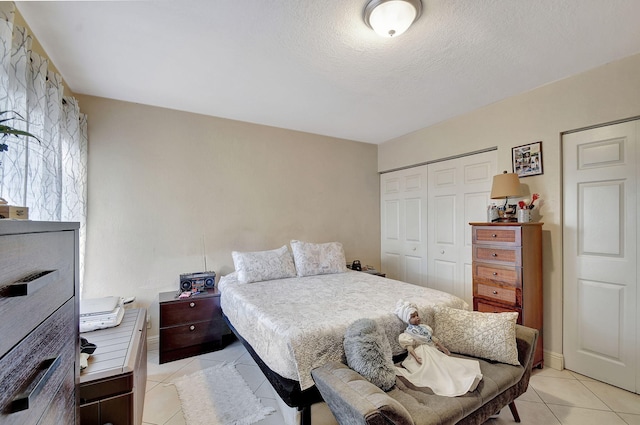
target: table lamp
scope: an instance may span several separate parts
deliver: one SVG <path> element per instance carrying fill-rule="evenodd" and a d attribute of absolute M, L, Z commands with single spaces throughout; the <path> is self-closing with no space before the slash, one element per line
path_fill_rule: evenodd
<path fill-rule="evenodd" d="M 501 208 L 504 212 L 504 214 L 501 221 L 516 221 L 515 214 L 507 214 L 508 198 L 511 197 L 517 197 L 521 195 L 521 191 L 519 177 L 516 173 L 508 173 L 504 170 L 503 174 L 495 175 L 493 179 L 490 199 L 505 199 L 505 203 Z"/>

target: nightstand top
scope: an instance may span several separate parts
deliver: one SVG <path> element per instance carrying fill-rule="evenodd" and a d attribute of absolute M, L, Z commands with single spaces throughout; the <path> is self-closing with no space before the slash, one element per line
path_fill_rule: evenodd
<path fill-rule="evenodd" d="M 216 288 L 205 290 L 207 291 L 185 298 L 178 298 L 179 293 L 176 289 L 176 291 L 163 292 L 159 294 L 159 303 L 174 302 L 187 302 L 191 300 L 194 300 L 216 296 L 219 296 L 220 293 L 217 287 Z"/>

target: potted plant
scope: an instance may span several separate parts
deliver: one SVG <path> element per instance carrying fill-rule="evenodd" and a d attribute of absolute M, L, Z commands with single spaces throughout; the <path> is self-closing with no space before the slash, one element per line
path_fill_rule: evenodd
<path fill-rule="evenodd" d="M 40 139 L 31 133 L 21 130 L 12 127 L 6 124 L 11 120 L 15 120 L 26 121 L 19 113 L 12 111 L 0 111 L 0 152 L 8 151 L 8 145 L 4 142 L 4 138 L 10 135 L 20 135 L 29 137 L 33 137 L 35 139 L 40 143 Z"/>

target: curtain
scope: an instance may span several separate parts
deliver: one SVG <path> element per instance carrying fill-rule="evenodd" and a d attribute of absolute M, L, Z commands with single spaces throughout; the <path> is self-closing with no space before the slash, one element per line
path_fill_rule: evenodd
<path fill-rule="evenodd" d="M 22 136 L 7 136 L 1 141 L 8 145 L 8 150 L 0 153 L 0 196 L 13 205 L 29 207 L 29 220 L 56 221 L 72 221 L 80 223 L 80 285 L 84 274 L 84 257 L 86 234 L 87 185 L 87 117 L 81 113 L 76 99 L 65 95 L 61 76 L 48 70 L 48 60 L 31 51 L 32 38 L 24 28 L 14 25 L 15 7 L 14 2 L 0 2 L 0 111 L 13 111 L 25 119 L 11 121 L 10 126 L 33 133 L 39 140 Z"/>

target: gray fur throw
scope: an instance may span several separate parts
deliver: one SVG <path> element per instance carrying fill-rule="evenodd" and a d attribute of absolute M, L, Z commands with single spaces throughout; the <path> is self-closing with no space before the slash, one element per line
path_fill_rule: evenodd
<path fill-rule="evenodd" d="M 343 344 L 347 363 L 349 367 L 380 388 L 384 391 L 388 391 L 395 385 L 396 379 L 396 373 L 392 358 L 392 352 L 390 344 L 386 336 L 380 329 L 375 321 L 371 319 L 358 319 L 347 327 Z"/>

